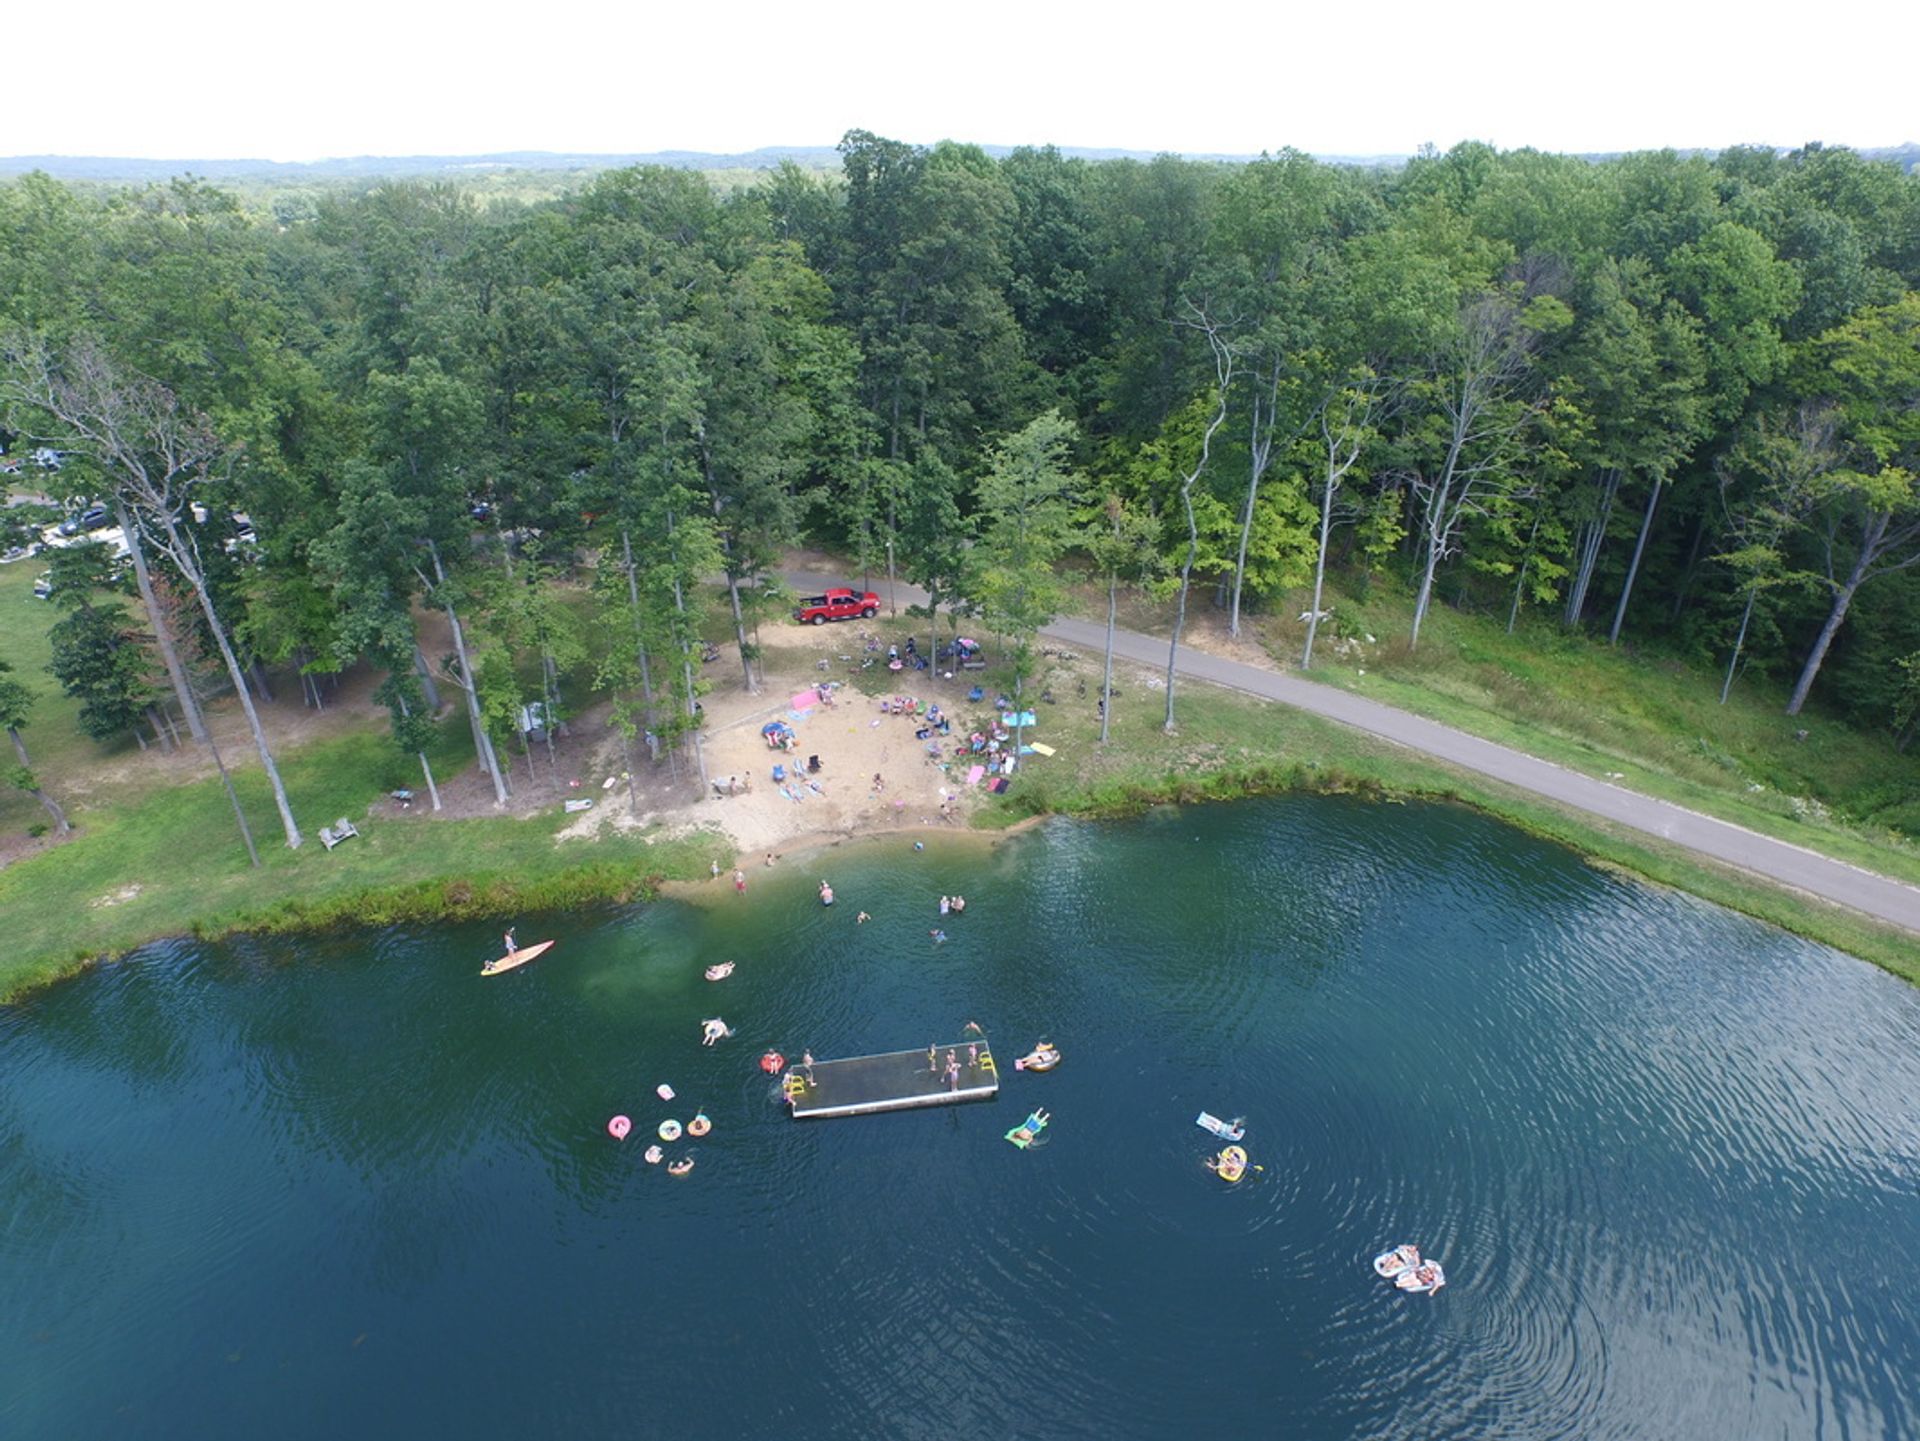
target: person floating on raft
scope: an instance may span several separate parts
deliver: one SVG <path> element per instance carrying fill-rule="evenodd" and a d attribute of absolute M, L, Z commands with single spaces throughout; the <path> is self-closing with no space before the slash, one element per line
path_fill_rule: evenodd
<path fill-rule="evenodd" d="M 1036 1109 L 1025 1121 L 1005 1134 L 1005 1139 L 1023 1150 L 1031 1146 L 1050 1122 L 1050 1114 L 1043 1109 Z"/>
<path fill-rule="evenodd" d="M 1016 1070 L 1049 1071 L 1059 1064 L 1061 1057 L 1061 1052 L 1049 1042 L 1042 1039 L 1028 1055 L 1015 1061 Z"/>
<path fill-rule="evenodd" d="M 1394 1279 L 1403 1272 L 1420 1264 L 1422 1258 L 1418 1247 L 1411 1244 L 1402 1244 L 1375 1257 L 1372 1263 L 1376 1273 L 1384 1279 Z"/>
<path fill-rule="evenodd" d="M 1208 1157 L 1205 1164 L 1224 1180 L 1233 1183 L 1242 1179 L 1248 1168 L 1247 1152 L 1241 1147 L 1235 1145 L 1226 1147 L 1217 1157 Z"/>
<path fill-rule="evenodd" d="M 1426 1260 L 1400 1273 L 1395 1279 L 1396 1288 L 1418 1294 L 1431 1294 L 1446 1284 L 1444 1273 L 1439 1263 L 1431 1260 Z"/>
<path fill-rule="evenodd" d="M 716 1017 L 703 1020 L 703 1044 L 711 1046 L 721 1039 L 732 1036 L 735 1032 L 720 1018 Z"/>

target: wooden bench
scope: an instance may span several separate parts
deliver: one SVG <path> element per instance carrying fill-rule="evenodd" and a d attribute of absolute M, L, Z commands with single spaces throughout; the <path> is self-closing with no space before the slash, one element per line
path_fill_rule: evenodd
<path fill-rule="evenodd" d="M 319 836 L 325 848 L 329 851 L 346 839 L 359 836 L 359 832 L 348 818 L 340 817 L 332 827 L 321 826 Z"/>

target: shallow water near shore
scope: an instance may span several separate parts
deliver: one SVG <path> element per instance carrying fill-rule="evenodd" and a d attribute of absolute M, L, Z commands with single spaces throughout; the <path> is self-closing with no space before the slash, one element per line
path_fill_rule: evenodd
<path fill-rule="evenodd" d="M 1204 1430 L 1287 1436 L 1874 1437 L 1920 1433 L 1920 1316 L 1904 1257 L 1920 1230 L 1920 993 L 1865 965 L 1693 900 L 1598 873 L 1569 854 L 1467 811 L 1293 795 L 1098 824 L 1051 822 L 992 850 L 893 837 L 750 873 L 748 894 L 521 921 L 519 939 L 560 942 L 525 970 L 482 980 L 497 927 L 160 944 L 0 1013 L 0 1430 L 23 1437 L 1177 1436 Z M 768 1047 L 826 1058 L 951 1041 L 969 1019 L 987 1028 L 1005 1073 L 998 1102 L 810 1124 L 788 1120 L 755 1060 Z M 1232 1187 L 1206 1171 L 1198 1111 L 1245 1116 L 1254 1174 Z M 1443 1260 L 1450 1284 L 1433 1298 L 1398 1294 L 1367 1263 L 1401 1240 Z M 702 1108 L 715 1122 L 684 1179 L 642 1159 L 656 1125 Z M 1017 1074 L 1010 1061 L 1046 1035 L 1066 1054 L 1051 1075 Z M 1054 1115 L 1041 1145 L 1020 1152 L 1001 1138 L 1038 1104 Z M 738 1033 L 706 1049 L 699 1022 L 718 1014 Z M 941 921 L 941 893 L 965 893 L 967 914 Z M 616 1112 L 635 1120 L 624 1144 L 604 1130 Z"/>

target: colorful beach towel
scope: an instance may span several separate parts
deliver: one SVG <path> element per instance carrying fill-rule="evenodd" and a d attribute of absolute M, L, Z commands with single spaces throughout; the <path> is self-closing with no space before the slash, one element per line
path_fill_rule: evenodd
<path fill-rule="evenodd" d="M 969 786 L 977 785 L 985 774 L 985 769 L 983 765 L 976 764 L 971 767 L 967 776 L 967 782 Z"/>

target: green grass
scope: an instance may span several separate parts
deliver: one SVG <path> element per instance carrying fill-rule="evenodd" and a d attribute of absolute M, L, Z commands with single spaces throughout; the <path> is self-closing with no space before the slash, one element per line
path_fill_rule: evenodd
<path fill-rule="evenodd" d="M 1417 652 L 1406 648 L 1412 606 L 1403 591 L 1382 581 L 1364 600 L 1336 591 L 1329 596 L 1334 618 L 1320 629 L 1312 678 L 1402 708 L 1592 776 L 1617 778 L 1623 785 L 1914 884 L 1920 884 L 1920 847 L 1909 832 L 1920 812 L 1920 756 L 1901 756 L 1886 737 L 1858 733 L 1812 707 L 1798 718 L 1784 715 L 1785 690 L 1754 678 L 1738 683 L 1725 707 L 1718 703 L 1720 676 L 1666 656 L 1567 633 L 1546 616 L 1524 621 L 1515 636 L 1505 635 L 1504 618 L 1467 613 L 1437 603 L 1429 612 Z M 1293 608 L 1246 619 L 1248 635 L 1281 667 L 1297 667 L 1306 631 Z M 1128 616 L 1136 628 L 1165 634 L 1166 608 L 1134 604 Z M 1104 618 L 1104 597 L 1086 593 L 1081 607 Z"/>
<path fill-rule="evenodd" d="M 309 841 L 296 853 L 282 843 L 263 775 L 244 771 L 235 780 L 259 841 L 262 867 L 249 867 L 226 799 L 216 780 L 148 790 L 131 804 L 89 811 L 80 837 L 0 870 L 0 909 L 8 918 L 10 949 L 0 968 L 0 997 L 9 997 L 157 936 L 354 922 L 380 924 L 412 919 L 505 914 L 644 895 L 659 879 L 703 876 L 715 843 L 693 837 L 660 844 L 638 836 L 608 835 L 591 842 L 555 842 L 562 816 L 431 821 L 423 816 L 363 818 L 367 800 L 382 785 L 391 751 L 383 737 L 370 734 L 317 743 L 282 759 L 282 772 Z M 361 835 L 328 853 L 313 836 L 318 825 L 344 814 L 354 818 Z"/>

